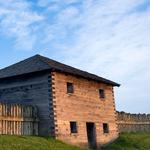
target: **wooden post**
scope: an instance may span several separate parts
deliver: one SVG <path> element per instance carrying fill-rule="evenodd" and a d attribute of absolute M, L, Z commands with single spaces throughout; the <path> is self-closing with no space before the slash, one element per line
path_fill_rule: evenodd
<path fill-rule="evenodd" d="M 37 112 L 33 112 L 38 110 L 37 109 L 37 107 L 35 110 L 35 107 L 31 106 L 22 105 L 18 104 L 8 104 L 0 103 L 0 134 L 20 135 L 38 135 L 38 119 Z"/>

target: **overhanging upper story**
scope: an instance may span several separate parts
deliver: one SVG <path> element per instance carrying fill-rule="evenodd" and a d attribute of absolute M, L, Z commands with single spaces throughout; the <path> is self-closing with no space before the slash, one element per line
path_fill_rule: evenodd
<path fill-rule="evenodd" d="M 33 73 L 45 71 L 53 71 L 65 73 L 72 75 L 81 77 L 92 80 L 103 83 L 114 86 L 119 86 L 121 85 L 113 81 L 107 79 L 90 73 L 85 71 L 83 71 L 79 69 L 66 65 L 56 61 L 40 55 L 36 55 L 34 56 L 29 58 L 12 65 L 0 70 L 0 80 L 10 78 Z"/>

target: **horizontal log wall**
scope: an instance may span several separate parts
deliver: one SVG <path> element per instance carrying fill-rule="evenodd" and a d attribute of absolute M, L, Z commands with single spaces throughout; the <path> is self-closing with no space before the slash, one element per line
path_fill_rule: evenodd
<path fill-rule="evenodd" d="M 47 72 L 38 72 L 24 75 L 0 80 L 0 103 L 8 103 L 13 104 L 11 103 L 16 103 L 24 105 L 32 105 L 37 107 L 38 109 L 38 116 L 39 120 L 38 124 L 39 128 L 39 135 L 42 136 L 53 136 L 54 134 L 54 122 L 53 107 L 51 87 L 51 76 L 49 71 Z"/>
<path fill-rule="evenodd" d="M 20 135 L 38 135 L 38 120 L 37 108 L 32 106 L 21 105 L 17 104 L 8 104 L 0 103 L 0 134 Z"/>
<path fill-rule="evenodd" d="M 118 129 L 120 133 L 125 132 L 150 132 L 150 114 L 133 114 L 122 112 L 117 112 L 118 128 Z"/>

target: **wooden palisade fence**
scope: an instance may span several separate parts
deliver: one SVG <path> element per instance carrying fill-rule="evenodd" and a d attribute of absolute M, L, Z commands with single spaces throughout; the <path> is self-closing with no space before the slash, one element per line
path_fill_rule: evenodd
<path fill-rule="evenodd" d="M 38 135 L 38 119 L 37 108 L 32 106 L 26 105 L 14 104 L 10 104 L 0 103 L 0 134 L 20 135 Z"/>
<path fill-rule="evenodd" d="M 150 132 L 150 114 L 133 114 L 122 112 L 117 112 L 117 113 L 118 129 L 120 133 L 123 132 Z"/>

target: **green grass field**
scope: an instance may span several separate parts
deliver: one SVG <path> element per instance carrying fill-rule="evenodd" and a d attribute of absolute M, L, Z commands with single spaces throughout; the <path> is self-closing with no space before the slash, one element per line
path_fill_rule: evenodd
<path fill-rule="evenodd" d="M 123 133 L 125 134 L 121 134 L 119 138 L 113 143 L 101 149 L 104 150 L 150 150 L 150 133 Z"/>
<path fill-rule="evenodd" d="M 84 150 L 76 147 L 68 145 L 61 142 L 53 139 L 51 138 L 38 137 L 26 136 L 15 136 L 1 135 L 0 138 L 0 150 Z"/>
<path fill-rule="evenodd" d="M 38 137 L 30 136 L 16 136 L 0 135 L 0 150 L 84 150 L 86 149 L 81 149 L 77 147 L 68 145 L 61 142 L 53 139 L 51 138 Z M 107 146 L 102 148 L 101 150 L 150 150 L 150 133 L 123 133 L 125 134 L 121 134 L 119 138 L 113 143 Z"/>

